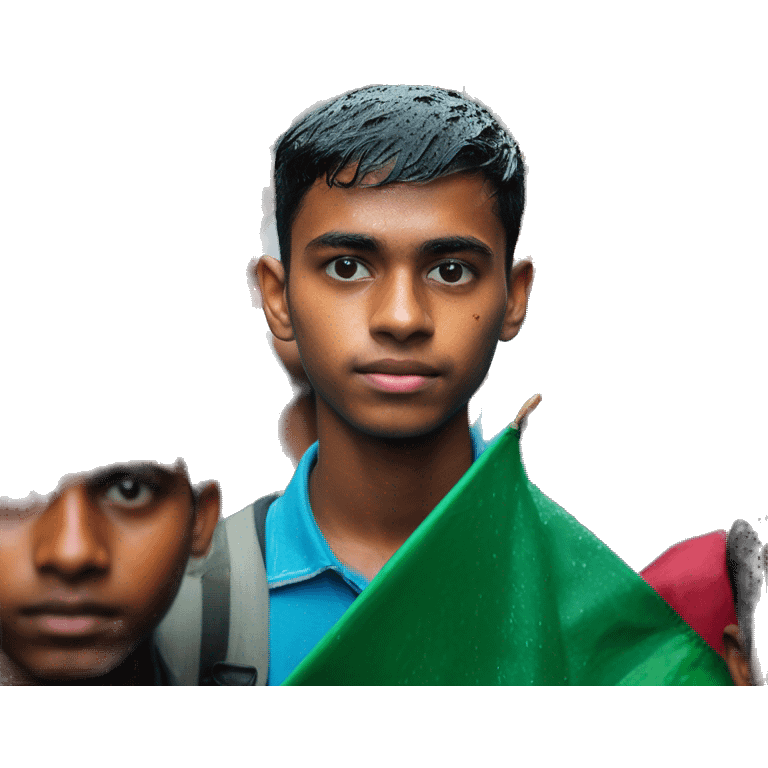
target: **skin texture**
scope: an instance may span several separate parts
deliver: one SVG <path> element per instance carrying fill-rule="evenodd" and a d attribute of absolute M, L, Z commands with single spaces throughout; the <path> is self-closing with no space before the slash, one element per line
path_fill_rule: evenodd
<path fill-rule="evenodd" d="M 99 677 L 116 668 L 152 632 L 176 595 L 189 555 L 201 556 L 207 551 L 219 516 L 220 492 L 215 482 L 200 488 L 196 504 L 183 463 L 170 467 L 154 463 L 116 465 L 67 479 L 52 496 L 18 502 L 0 502 L 0 622 L 2 649 L 15 675 L 22 674 L 40 683 Z"/>

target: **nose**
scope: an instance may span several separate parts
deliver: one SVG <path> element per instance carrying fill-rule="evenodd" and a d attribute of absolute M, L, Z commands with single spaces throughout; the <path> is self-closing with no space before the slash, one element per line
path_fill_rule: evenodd
<path fill-rule="evenodd" d="M 35 525 L 35 566 L 42 571 L 54 572 L 68 579 L 76 578 L 106 571 L 109 565 L 109 552 L 105 539 L 101 514 L 92 502 L 83 486 L 77 485 L 66 489 L 54 499 Z"/>
<path fill-rule="evenodd" d="M 415 336 L 431 336 L 434 332 L 434 325 L 425 293 L 416 277 L 408 269 L 400 269 L 381 282 L 381 287 L 375 295 L 373 309 L 370 320 L 370 330 L 373 335 L 386 334 L 401 343 Z"/>

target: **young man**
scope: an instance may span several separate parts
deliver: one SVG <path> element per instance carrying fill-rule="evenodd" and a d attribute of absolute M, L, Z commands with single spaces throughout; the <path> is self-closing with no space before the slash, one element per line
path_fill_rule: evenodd
<path fill-rule="evenodd" d="M 170 466 L 146 461 L 118 464 L 64 478 L 57 489 L 46 497 L 32 495 L 22 500 L 0 499 L 0 684 L 30 684 L 77 683 L 115 685 L 168 684 L 174 681 L 150 637 L 177 593 L 189 557 L 206 554 L 219 516 L 220 492 L 215 482 L 193 490 L 183 461 Z"/>
<path fill-rule="evenodd" d="M 534 272 L 531 258 L 515 263 L 513 257 L 524 210 L 524 165 L 515 142 L 483 111 L 459 95 L 433 88 L 384 86 L 353 92 L 309 114 L 283 137 L 276 154 L 276 217 L 282 263 L 265 255 L 256 266 L 268 324 L 276 340 L 296 341 L 303 366 L 316 397 L 318 443 L 305 453 L 285 494 L 271 506 L 266 523 L 267 571 L 270 588 L 270 684 L 279 684 L 341 615 L 399 547 L 464 474 L 485 446 L 470 434 L 469 401 L 485 381 L 499 341 L 514 339 L 524 320 Z"/>
<path fill-rule="evenodd" d="M 301 360 L 316 397 L 318 442 L 306 452 L 284 494 L 270 506 L 266 521 L 266 564 L 270 595 L 270 684 L 279 684 L 320 639 L 483 451 L 482 439 L 469 428 L 467 403 L 487 375 L 498 342 L 514 339 L 523 322 L 534 272 L 529 261 L 512 262 L 524 208 L 524 160 L 514 139 L 485 108 L 457 93 L 431 87 L 373 86 L 346 94 L 308 113 L 279 140 L 275 154 L 276 217 L 282 262 L 264 256 L 257 267 L 267 321 L 273 334 L 282 341 L 296 340 Z"/>

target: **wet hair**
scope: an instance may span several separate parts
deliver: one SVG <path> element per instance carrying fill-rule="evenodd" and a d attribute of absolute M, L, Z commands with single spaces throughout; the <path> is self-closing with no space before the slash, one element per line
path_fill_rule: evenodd
<path fill-rule="evenodd" d="M 735 604 L 740 636 L 746 654 L 751 658 L 752 651 L 754 614 L 761 595 L 766 575 L 766 559 L 768 548 L 763 546 L 758 535 L 749 523 L 743 520 L 736 520 L 730 530 L 727 537 L 726 556 L 727 572 Z"/>
<path fill-rule="evenodd" d="M 346 93 L 313 109 L 299 119 L 276 143 L 274 168 L 276 225 L 281 256 L 287 275 L 289 270 L 291 230 L 304 196 L 317 179 L 324 176 L 328 186 L 353 187 L 372 171 L 391 168 L 387 177 L 372 186 L 398 182 L 426 182 L 459 172 L 481 172 L 494 187 L 496 208 L 506 233 L 506 263 L 509 271 L 519 234 L 525 203 L 525 164 L 518 145 L 509 132 L 485 106 L 460 93 L 429 86 L 373 85 Z M 338 181 L 338 172 L 357 163 L 354 179 L 348 182 Z"/>

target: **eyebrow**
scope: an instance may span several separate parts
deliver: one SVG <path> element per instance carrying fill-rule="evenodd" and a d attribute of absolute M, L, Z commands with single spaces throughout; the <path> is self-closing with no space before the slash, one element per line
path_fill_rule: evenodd
<path fill-rule="evenodd" d="M 117 475 L 132 475 L 149 480 L 169 480 L 176 477 L 176 473 L 171 469 L 161 464 L 141 461 L 118 462 L 84 473 L 89 482 L 97 483 L 103 480 L 107 480 Z"/>
<path fill-rule="evenodd" d="M 419 253 L 435 256 L 440 256 L 463 252 L 471 252 L 492 260 L 494 255 L 489 246 L 477 238 L 470 236 L 451 235 L 445 237 L 435 238 L 425 242 L 419 248 Z M 374 237 L 364 234 L 333 231 L 316 237 L 307 244 L 306 249 L 312 249 L 325 247 L 361 251 L 371 253 L 383 248 L 381 241 Z"/>
<path fill-rule="evenodd" d="M 171 481 L 177 477 L 183 477 L 185 473 L 159 463 L 139 461 L 141 462 L 126 462 L 113 464 L 87 473 L 83 479 L 85 483 L 93 487 L 104 486 L 116 482 L 120 476 L 131 475 L 144 482 L 156 482 Z"/>
<path fill-rule="evenodd" d="M 5 510 L 33 506 L 48 506 L 54 498 L 64 491 L 67 487 L 81 485 L 91 489 L 105 488 L 117 482 L 118 478 L 128 475 L 134 476 L 141 482 L 168 485 L 178 478 L 186 482 L 192 494 L 193 500 L 197 500 L 197 493 L 189 478 L 185 463 L 170 465 L 152 461 L 129 461 L 116 463 L 92 470 L 63 476 L 54 490 L 44 494 L 31 491 L 24 499 L 0 496 L 0 510 Z"/>

